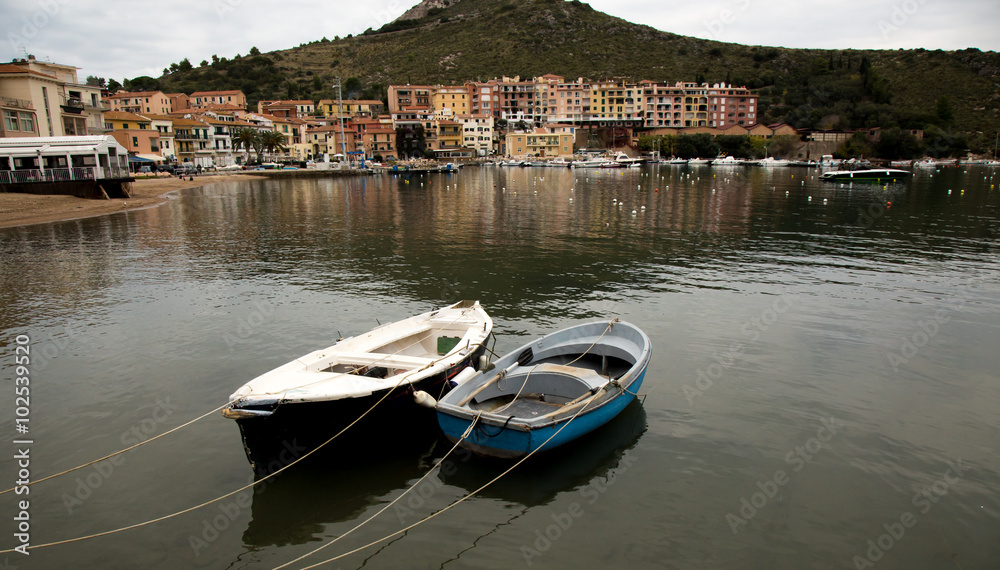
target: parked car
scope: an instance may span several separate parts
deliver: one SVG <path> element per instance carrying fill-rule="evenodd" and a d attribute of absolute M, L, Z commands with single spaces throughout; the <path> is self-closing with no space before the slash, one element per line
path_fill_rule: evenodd
<path fill-rule="evenodd" d="M 139 173 L 149 173 L 153 172 L 152 167 L 148 165 L 142 165 L 138 170 Z"/>
<path fill-rule="evenodd" d="M 198 172 L 195 166 L 191 163 L 184 163 L 178 167 L 174 172 L 181 175 L 193 175 Z"/>
<path fill-rule="evenodd" d="M 174 165 L 166 164 L 161 164 L 156 167 L 157 171 L 162 172 L 173 173 L 175 169 Z"/>

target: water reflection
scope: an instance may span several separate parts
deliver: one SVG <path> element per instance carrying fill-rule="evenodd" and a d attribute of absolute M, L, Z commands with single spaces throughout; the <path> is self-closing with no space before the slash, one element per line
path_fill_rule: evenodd
<path fill-rule="evenodd" d="M 544 453 L 540 453 L 482 491 L 477 496 L 495 498 L 526 507 L 533 507 L 546 504 L 559 494 L 576 490 L 593 482 L 607 479 L 609 472 L 630 461 L 629 454 L 647 428 L 645 409 L 636 398 L 616 417 L 606 425 L 578 440 Z M 449 472 L 442 472 L 441 480 L 471 493 L 510 467 L 511 462 L 474 457 Z"/>

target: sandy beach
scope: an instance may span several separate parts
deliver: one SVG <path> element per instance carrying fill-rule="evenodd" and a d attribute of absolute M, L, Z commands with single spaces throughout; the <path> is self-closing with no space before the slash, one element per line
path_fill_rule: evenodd
<path fill-rule="evenodd" d="M 213 175 L 209 176 L 197 176 L 192 180 L 175 177 L 166 177 L 135 180 L 132 187 L 132 198 L 107 200 L 84 199 L 71 196 L 41 195 L 10 193 L 0 193 L 0 228 L 13 227 L 91 217 L 129 210 L 150 207 L 166 201 L 165 195 L 173 191 L 204 186 L 211 183 L 238 180 L 252 180 L 260 178 L 248 175 Z"/>

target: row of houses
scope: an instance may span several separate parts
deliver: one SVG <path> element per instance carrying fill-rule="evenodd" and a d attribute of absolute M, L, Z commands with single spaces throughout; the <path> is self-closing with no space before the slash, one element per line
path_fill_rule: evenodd
<path fill-rule="evenodd" d="M 518 76 L 497 78 L 487 81 L 470 81 L 460 85 L 395 85 L 388 88 L 389 113 L 428 111 L 444 117 L 468 114 L 486 114 L 507 122 L 523 121 L 541 126 L 548 124 L 567 124 L 578 126 L 648 128 L 669 127 L 677 128 L 700 127 L 725 128 L 732 125 L 749 127 L 757 123 L 758 97 L 747 88 L 719 83 L 714 84 L 685 82 L 663 83 L 646 80 L 635 82 L 623 80 L 592 81 L 582 78 L 568 80 L 562 76 L 548 74 L 523 80 Z"/>
<path fill-rule="evenodd" d="M 573 80 L 551 74 L 523 80 L 517 76 L 453 85 L 391 85 L 386 100 L 283 100 L 261 101 L 250 111 L 245 94 L 238 90 L 207 91 L 188 94 L 157 91 L 106 93 L 101 88 L 79 83 L 76 67 L 39 61 L 30 56 L 0 66 L 0 104 L 4 113 L 0 137 L 111 134 L 138 159 L 196 164 L 203 166 L 225 166 L 239 161 L 244 151 L 234 150 L 234 138 L 241 129 L 271 130 L 283 134 L 286 141 L 278 159 L 305 160 L 334 155 L 389 159 L 423 156 L 451 159 L 493 155 L 572 157 L 579 148 L 595 146 L 595 129 L 614 133 L 610 146 L 634 145 L 641 134 L 713 133 L 769 137 L 797 133 L 790 126 L 757 124 L 757 97 L 744 87 L 717 84 Z"/>

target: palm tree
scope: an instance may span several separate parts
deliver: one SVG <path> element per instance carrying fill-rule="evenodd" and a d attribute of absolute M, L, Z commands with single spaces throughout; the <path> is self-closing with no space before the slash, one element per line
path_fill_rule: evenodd
<path fill-rule="evenodd" d="M 265 151 L 269 154 L 273 154 L 277 151 L 285 151 L 285 135 L 276 131 L 267 130 L 259 132 L 260 140 L 260 149 Z"/>
<path fill-rule="evenodd" d="M 259 132 L 255 129 L 250 127 L 241 127 L 233 133 L 232 138 L 233 147 L 234 151 L 238 151 L 242 148 L 246 153 L 246 158 L 245 163 L 249 162 L 250 151 L 259 152 L 261 147 L 260 143 L 261 139 Z"/>

